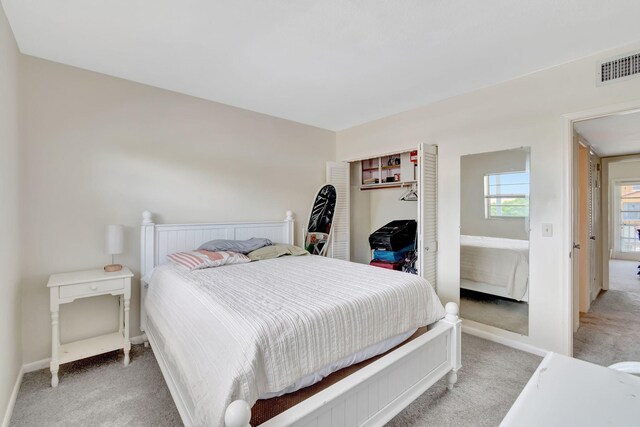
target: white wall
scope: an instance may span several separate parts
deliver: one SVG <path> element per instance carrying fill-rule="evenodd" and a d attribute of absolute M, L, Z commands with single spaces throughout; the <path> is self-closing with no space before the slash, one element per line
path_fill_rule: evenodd
<path fill-rule="evenodd" d="M 15 383 L 22 364 L 19 273 L 19 256 L 21 241 L 19 234 L 19 158 L 20 154 L 18 113 L 19 63 L 17 47 L 3 9 L 0 4 L 0 236 L 0 330 L 0 423 L 4 416 Z"/>
<path fill-rule="evenodd" d="M 370 234 L 389 222 L 394 220 L 417 219 L 417 202 L 413 201 L 400 201 L 399 199 L 407 190 L 407 188 L 393 188 L 389 189 L 381 189 L 369 190 L 371 208 L 370 211 Z"/>
<path fill-rule="evenodd" d="M 640 102 L 640 78 L 603 86 L 595 86 L 596 61 L 640 48 L 637 44 L 556 67 L 501 84 L 449 99 L 339 132 L 337 136 L 337 156 L 339 160 L 357 159 L 378 153 L 411 149 L 421 142 L 437 144 L 439 148 L 438 166 L 439 216 L 439 249 L 438 272 L 439 294 L 444 302 L 459 301 L 460 172 L 460 159 L 462 155 L 507 149 L 519 146 L 531 146 L 531 243 L 530 335 L 522 336 L 486 326 L 486 331 L 526 344 L 560 352 L 568 351 L 570 320 L 566 263 L 568 259 L 567 222 L 568 215 L 567 182 L 569 163 L 567 145 L 569 135 L 563 115 L 623 103 Z M 554 225 L 554 237 L 541 237 L 542 222 Z"/>
<path fill-rule="evenodd" d="M 188 222 L 283 219 L 289 208 L 304 220 L 316 191 L 325 181 L 325 163 L 335 158 L 335 133 L 34 58 L 23 57 L 24 98 L 22 103 L 25 158 L 23 171 L 24 217 L 23 315 L 24 359 L 28 362 L 50 357 L 50 335 L 47 278 L 52 273 L 100 267 L 110 261 L 104 250 L 104 227 L 108 224 L 126 225 L 125 253 L 115 258 L 138 274 L 139 268 L 139 227 L 142 211 L 148 209 L 155 213 L 157 222 Z M 116 298 L 102 297 L 77 301 L 61 307 L 62 342 L 116 329 Z M 136 276 L 132 303 L 131 336 L 139 335 L 139 283 Z"/>
<path fill-rule="evenodd" d="M 609 177 L 610 181 L 612 180 L 627 179 L 633 179 L 640 180 L 640 159 L 631 159 L 622 161 L 612 162 L 609 165 Z"/>
<path fill-rule="evenodd" d="M 522 171 L 526 171 L 527 152 L 520 149 L 514 149 L 463 156 L 461 160 L 461 234 L 466 235 L 495 237 L 528 240 L 529 234 L 527 230 L 528 226 L 524 218 L 486 218 L 485 209 L 485 197 L 484 176 L 491 173 L 500 173 Z"/>

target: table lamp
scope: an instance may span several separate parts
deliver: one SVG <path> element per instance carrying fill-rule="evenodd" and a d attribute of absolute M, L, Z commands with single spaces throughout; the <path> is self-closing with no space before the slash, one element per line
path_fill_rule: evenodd
<path fill-rule="evenodd" d="M 124 230 L 123 225 L 108 225 L 106 228 L 106 245 L 107 253 L 111 255 L 111 264 L 103 267 L 106 272 L 111 272 L 120 271 L 124 267 L 120 264 L 114 264 L 114 255 L 120 254 L 123 252 Z"/>

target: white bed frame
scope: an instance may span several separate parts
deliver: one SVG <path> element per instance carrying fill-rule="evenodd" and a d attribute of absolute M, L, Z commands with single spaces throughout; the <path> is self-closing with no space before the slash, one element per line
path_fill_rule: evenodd
<path fill-rule="evenodd" d="M 447 303 L 445 317 L 424 334 L 266 422 L 262 427 L 303 426 L 335 427 L 342 426 L 381 426 L 390 420 L 436 382 L 447 375 L 449 390 L 457 380 L 457 372 L 461 366 L 461 322 L 458 316 L 458 306 L 454 303 Z M 276 242 L 293 244 L 294 222 L 292 211 L 287 211 L 285 221 L 268 221 L 237 223 L 177 224 L 153 224 L 151 211 L 144 211 L 141 229 L 141 277 L 166 260 L 167 255 L 178 251 L 191 250 L 212 239 L 247 239 L 253 237 L 264 237 Z M 189 408 L 175 380 L 176 374 L 166 361 L 152 328 L 148 328 L 144 304 L 146 293 L 146 283 L 141 283 L 141 328 L 150 343 L 169 389 L 185 426 L 190 427 L 194 425 Z M 250 404 L 238 399 L 229 405 L 225 413 L 225 427 L 249 427 L 251 412 Z"/>

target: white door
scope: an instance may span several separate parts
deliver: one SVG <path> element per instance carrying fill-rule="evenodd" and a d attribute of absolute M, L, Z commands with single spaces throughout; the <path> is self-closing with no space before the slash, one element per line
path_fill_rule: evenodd
<path fill-rule="evenodd" d="M 337 198 L 336 209 L 332 226 L 332 235 L 328 253 L 329 257 L 345 260 L 350 260 L 350 196 L 349 198 L 350 180 L 349 163 L 339 162 L 327 162 L 326 170 L 327 178 L 327 183 L 331 184 L 336 188 Z"/>
<path fill-rule="evenodd" d="M 418 271 L 419 275 L 428 280 L 437 292 L 437 253 L 438 249 L 437 232 L 437 147 L 433 145 L 421 144 L 418 151 Z"/>

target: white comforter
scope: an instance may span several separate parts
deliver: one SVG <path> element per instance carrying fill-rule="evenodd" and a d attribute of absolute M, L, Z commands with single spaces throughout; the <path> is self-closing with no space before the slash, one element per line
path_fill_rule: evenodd
<path fill-rule="evenodd" d="M 519 300 L 524 296 L 528 287 L 529 265 L 528 261 L 529 249 L 529 242 L 525 240 L 461 235 L 461 278 L 504 288 L 503 296 Z"/>
<path fill-rule="evenodd" d="M 151 278 L 145 304 L 147 314 L 166 344 L 163 352 L 177 368 L 194 404 L 196 425 L 222 425 L 225 409 L 232 400 L 243 399 L 253 405 L 261 394 L 279 391 L 293 384 L 299 379 L 359 350 L 412 329 L 433 323 L 444 316 L 444 308 L 429 283 L 414 275 L 316 256 L 301 256 L 275 259 L 189 272 L 170 264 L 156 268 Z"/>

